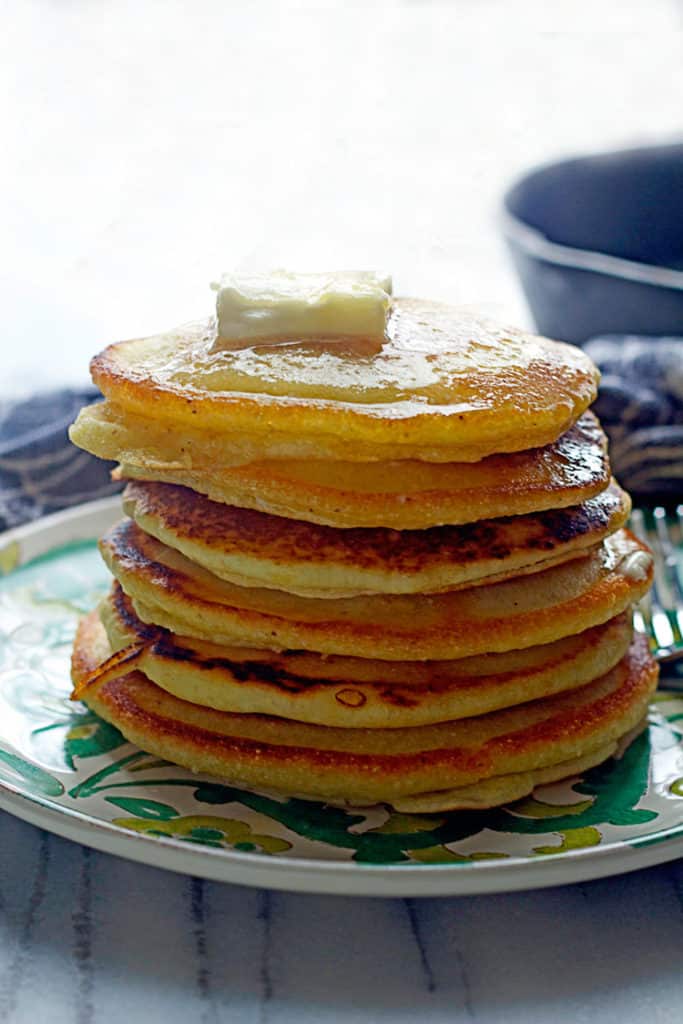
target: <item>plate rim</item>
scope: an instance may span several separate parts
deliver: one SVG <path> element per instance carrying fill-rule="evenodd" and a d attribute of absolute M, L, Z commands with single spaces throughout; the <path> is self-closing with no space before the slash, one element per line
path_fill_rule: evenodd
<path fill-rule="evenodd" d="M 386 897 L 412 897 L 492 894 L 583 882 L 653 866 L 683 856 L 683 823 L 642 837 L 642 844 L 617 839 L 600 846 L 582 848 L 536 859 L 517 857 L 455 864 L 419 863 L 373 864 L 298 857 L 288 857 L 206 847 L 191 847 L 172 837 L 149 836 L 126 829 L 84 811 L 60 805 L 38 795 L 28 794 L 5 780 L 0 781 L 0 809 L 38 827 L 98 850 L 151 866 L 208 879 L 279 890 L 322 894 Z M 120 511 L 119 495 L 84 503 L 0 533 L 0 553 L 15 542 L 19 544 L 18 560 L 4 577 L 67 543 L 96 539 L 104 521 Z M 22 558 L 21 544 L 31 540 L 31 558 Z"/>

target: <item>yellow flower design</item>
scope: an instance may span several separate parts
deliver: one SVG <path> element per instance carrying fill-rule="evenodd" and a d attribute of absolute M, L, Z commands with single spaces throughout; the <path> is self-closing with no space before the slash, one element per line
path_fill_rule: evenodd
<path fill-rule="evenodd" d="M 6 575 L 13 571 L 20 563 L 20 546 L 18 541 L 13 541 L 0 549 L 0 575 Z"/>

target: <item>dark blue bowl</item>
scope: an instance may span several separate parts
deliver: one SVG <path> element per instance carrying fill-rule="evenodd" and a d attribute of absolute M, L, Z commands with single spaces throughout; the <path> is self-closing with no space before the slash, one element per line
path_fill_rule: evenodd
<path fill-rule="evenodd" d="M 683 335 L 683 144 L 628 150 L 567 160 L 535 169 L 512 186 L 504 196 L 504 233 L 537 327 L 542 334 L 580 344 L 594 335 L 622 333 L 656 335 Z"/>

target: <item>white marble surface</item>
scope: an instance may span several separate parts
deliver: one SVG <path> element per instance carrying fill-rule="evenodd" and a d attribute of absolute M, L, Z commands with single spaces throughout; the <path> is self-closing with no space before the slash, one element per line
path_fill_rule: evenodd
<path fill-rule="evenodd" d="M 372 900 L 271 893 L 185 878 L 86 850 L 0 813 L 0 1019 L 5 1024 L 126 1024 L 146 1020 L 175 1024 L 326 1024 L 330 1022 L 485 1022 L 489 1024 L 590 1024 L 679 1024 L 683 1008 L 680 961 L 683 944 L 683 864 L 565 888 L 497 896 L 423 900 Z"/>
<path fill-rule="evenodd" d="M 3 150 L 0 166 L 1 396 L 83 378 L 87 356 L 105 342 L 204 314 L 210 302 L 206 281 L 229 265 L 383 265 L 394 271 L 400 290 L 478 303 L 518 320 L 525 314 L 496 233 L 495 209 L 504 183 L 528 164 L 567 152 L 666 138 L 680 132 L 683 77 L 679 8 L 667 0 L 574 0 L 570 3 L 491 0 L 443 3 L 253 4 L 152 2 L 107 3 L 0 0 L 0 92 Z M 683 1017 L 683 868 L 680 864 L 589 884 L 526 894 L 443 900 L 379 901 L 272 894 L 186 879 L 89 851 L 0 814 L 0 1021 L 7 1024 L 130 1024 L 137 1021 L 266 1022 L 482 1021 L 491 1024 L 679 1023 Z"/>

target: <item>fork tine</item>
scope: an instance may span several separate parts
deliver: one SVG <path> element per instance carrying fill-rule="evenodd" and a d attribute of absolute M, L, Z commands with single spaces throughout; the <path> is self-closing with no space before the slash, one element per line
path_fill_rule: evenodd
<path fill-rule="evenodd" d="M 654 510 L 653 515 L 657 534 L 663 559 L 663 575 L 665 576 L 671 602 L 672 617 L 675 621 L 677 629 L 675 639 L 676 644 L 683 635 L 683 583 L 681 577 L 681 565 L 679 556 L 681 532 L 681 517 L 683 513 L 683 509 L 680 505 L 677 511 L 677 525 L 678 541 L 673 537 L 672 532 L 673 523 L 665 510 L 659 507 Z"/>
<path fill-rule="evenodd" d="M 640 540 L 652 548 L 654 556 L 654 580 L 652 589 L 638 605 L 647 632 L 653 641 L 658 654 L 662 655 L 681 643 L 683 639 L 677 616 L 664 555 L 657 528 L 657 517 L 653 516 L 654 526 L 651 525 L 641 509 L 634 509 L 631 518 L 631 524 L 633 531 Z"/>
<path fill-rule="evenodd" d="M 661 554 L 664 570 L 663 574 L 670 601 L 669 607 L 675 609 L 683 603 L 683 591 L 678 569 L 678 559 L 676 547 L 672 539 L 665 508 L 656 507 L 653 512 L 656 533 Z"/>
<path fill-rule="evenodd" d="M 652 592 L 650 589 L 638 603 L 636 608 L 645 632 L 654 639 L 654 634 L 652 622 Z M 645 526 L 644 514 L 640 508 L 633 508 L 631 513 L 630 522 L 630 527 L 638 539 L 649 546 L 649 540 Z"/>
<path fill-rule="evenodd" d="M 676 519 L 679 542 L 677 550 L 680 553 L 683 540 L 683 504 L 679 504 L 676 509 Z M 680 559 L 677 559 L 676 571 L 675 575 L 678 582 L 679 590 L 683 595 L 683 567 Z"/>
<path fill-rule="evenodd" d="M 640 608 L 636 606 L 633 611 L 633 622 L 635 630 L 642 633 L 649 634 L 649 628 L 647 626 Z"/>

